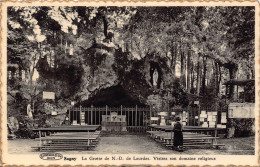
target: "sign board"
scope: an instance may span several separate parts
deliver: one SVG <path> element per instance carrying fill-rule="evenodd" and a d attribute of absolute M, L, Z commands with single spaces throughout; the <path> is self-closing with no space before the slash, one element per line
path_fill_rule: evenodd
<path fill-rule="evenodd" d="M 151 117 L 151 120 L 154 121 L 158 121 L 160 119 L 157 117 Z"/>
<path fill-rule="evenodd" d="M 194 104 L 199 104 L 199 101 L 194 101 Z"/>
<path fill-rule="evenodd" d="M 57 111 L 51 111 L 51 114 L 52 116 L 56 116 L 57 115 Z"/>
<path fill-rule="evenodd" d="M 43 91 L 43 99 L 55 99 L 55 93 L 53 92 L 47 92 Z"/>
<path fill-rule="evenodd" d="M 161 112 L 159 113 L 158 114 L 158 115 L 163 116 L 167 116 L 168 115 L 167 112 Z"/>
<path fill-rule="evenodd" d="M 230 103 L 229 106 L 228 113 L 228 117 L 231 118 L 255 118 L 255 113 L 254 109 L 255 104 L 253 103 Z"/>

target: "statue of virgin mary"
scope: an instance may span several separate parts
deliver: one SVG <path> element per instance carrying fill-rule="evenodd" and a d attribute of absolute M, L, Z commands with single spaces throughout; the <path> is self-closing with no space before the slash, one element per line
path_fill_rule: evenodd
<path fill-rule="evenodd" d="M 29 118 L 33 118 L 31 106 L 29 103 L 27 106 L 27 114 Z"/>
<path fill-rule="evenodd" d="M 155 69 L 153 75 L 153 86 L 155 86 L 156 88 L 158 81 L 158 73 L 157 69 Z"/>

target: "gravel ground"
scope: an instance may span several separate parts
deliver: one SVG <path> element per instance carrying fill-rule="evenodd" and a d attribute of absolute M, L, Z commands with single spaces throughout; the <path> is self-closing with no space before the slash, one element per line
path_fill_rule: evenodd
<path fill-rule="evenodd" d="M 181 153 L 176 151 L 171 150 L 164 147 L 147 136 L 145 135 L 122 135 L 118 136 L 102 136 L 100 141 L 98 145 L 94 150 L 88 151 L 66 151 L 66 153 L 77 154 L 83 154 L 81 153 L 88 154 L 186 154 L 193 155 L 197 154 L 206 155 L 254 155 L 255 151 L 254 150 L 255 140 L 254 142 L 254 137 L 250 137 L 229 139 L 218 139 L 218 143 L 225 144 L 225 148 L 221 149 L 188 149 Z M 37 146 L 38 142 L 32 139 L 17 139 L 15 140 L 8 140 L 8 152 L 11 154 L 34 154 L 38 153 L 31 149 L 31 146 Z"/>

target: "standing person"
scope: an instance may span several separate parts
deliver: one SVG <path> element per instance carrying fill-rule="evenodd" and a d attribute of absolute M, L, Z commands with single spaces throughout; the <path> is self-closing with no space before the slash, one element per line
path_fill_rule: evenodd
<path fill-rule="evenodd" d="M 173 127 L 174 133 L 174 148 L 178 148 L 176 149 L 180 152 L 184 151 L 183 150 L 183 132 L 182 134 L 183 127 L 180 121 L 181 120 L 180 117 L 177 117 L 176 119 L 176 123 L 174 125 L 174 129 Z"/>
<path fill-rule="evenodd" d="M 233 119 L 230 119 L 228 123 L 228 133 L 227 138 L 234 138 L 235 132 L 236 123 L 235 122 Z"/>

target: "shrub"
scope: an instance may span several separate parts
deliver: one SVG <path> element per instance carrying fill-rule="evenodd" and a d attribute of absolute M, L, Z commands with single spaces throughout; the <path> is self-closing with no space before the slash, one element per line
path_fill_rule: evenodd
<path fill-rule="evenodd" d="M 255 133 L 253 128 L 255 119 L 249 118 L 243 118 L 237 119 L 239 118 L 235 119 L 234 118 L 235 124 L 235 136 L 238 137 L 246 137 L 251 135 L 255 135 L 253 134 Z"/>
<path fill-rule="evenodd" d="M 35 138 L 35 133 L 32 131 L 34 122 L 33 120 L 28 118 L 29 117 L 21 116 L 17 118 L 19 123 L 19 128 L 17 132 L 15 132 L 15 135 L 19 138 Z"/>

